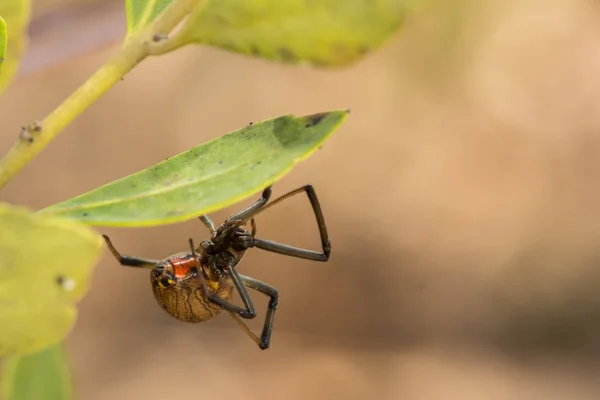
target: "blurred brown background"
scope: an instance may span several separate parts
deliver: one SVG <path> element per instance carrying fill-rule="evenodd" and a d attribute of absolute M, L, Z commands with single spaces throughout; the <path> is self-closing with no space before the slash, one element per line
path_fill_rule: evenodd
<path fill-rule="evenodd" d="M 600 399 L 600 160 L 600 2 L 593 0 L 463 1 L 432 2 L 377 53 L 347 70 L 321 71 L 277 65 L 211 49 L 190 48 L 144 62 L 83 115 L 2 192 L 2 200 L 44 207 L 138 170 L 251 122 L 289 113 L 299 115 L 339 108 L 351 108 L 351 116 L 324 148 L 274 187 L 276 195 L 309 182 L 315 185 L 324 208 L 333 243 L 332 261 L 321 264 L 251 251 L 239 271 L 275 285 L 282 295 L 271 350 L 262 352 L 225 315 L 205 325 L 186 325 L 171 318 L 154 303 L 147 272 L 122 268 L 106 252 L 69 343 L 80 400 L 189 398 L 282 399 Z M 20 77 L 0 99 L 1 150 L 9 148 L 23 124 L 46 115 L 114 52 L 125 25 L 121 2 L 36 1 L 31 47 Z M 207 236 L 202 224 L 193 222 L 149 229 L 103 229 L 124 253 L 158 259 L 183 249 L 191 235 L 199 240 Z M 273 209 L 258 220 L 260 236 L 317 248 L 318 236 L 307 202 L 301 197 Z M 219 221 L 240 206 L 215 214 Z M 259 330 L 262 314 L 252 324 Z M 257 295 L 261 310 L 267 303 Z"/>

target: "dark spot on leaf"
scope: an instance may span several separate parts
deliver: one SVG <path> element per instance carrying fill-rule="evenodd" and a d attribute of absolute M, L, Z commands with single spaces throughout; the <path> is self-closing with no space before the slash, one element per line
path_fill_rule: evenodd
<path fill-rule="evenodd" d="M 297 60 L 297 56 L 289 49 L 284 47 L 278 49 L 277 52 L 280 57 L 281 60 L 285 62 L 290 62 L 288 63 L 294 62 Z"/>
<path fill-rule="evenodd" d="M 307 128 L 315 126 L 321 122 L 328 114 L 329 113 L 319 113 L 306 117 L 308 121 L 308 122 L 305 127 Z"/>
<path fill-rule="evenodd" d="M 64 285 L 65 281 L 65 277 L 61 275 L 60 275 L 56 277 L 55 281 L 58 285 L 62 287 Z"/>
<path fill-rule="evenodd" d="M 223 163 L 222 160 L 219 160 L 218 163 L 220 165 Z"/>
<path fill-rule="evenodd" d="M 158 42 L 163 41 L 168 39 L 168 37 L 166 34 L 160 33 L 158 33 L 154 35 L 152 39 L 154 42 Z"/>
<path fill-rule="evenodd" d="M 87 212 L 83 212 L 85 213 L 82 213 L 82 217 L 87 217 L 89 214 Z"/>
<path fill-rule="evenodd" d="M 331 47 L 331 53 L 335 58 L 338 63 L 343 62 L 341 63 L 346 63 L 351 61 L 356 58 L 356 53 L 360 50 L 342 43 L 334 43 Z"/>
<path fill-rule="evenodd" d="M 257 165 L 260 165 L 262 162 L 261 161 L 257 161 Z"/>
<path fill-rule="evenodd" d="M 252 126 L 253 124 L 253 122 L 251 122 L 247 125 Z"/>

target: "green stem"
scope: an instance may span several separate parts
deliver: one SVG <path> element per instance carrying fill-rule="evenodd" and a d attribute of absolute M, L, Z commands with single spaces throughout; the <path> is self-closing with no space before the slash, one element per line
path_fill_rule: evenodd
<path fill-rule="evenodd" d="M 189 43 L 187 36 L 180 31 L 174 36 L 161 41 L 156 42 L 148 45 L 148 51 L 150 55 L 155 56 L 161 55 L 172 51 L 184 46 Z"/>
<path fill-rule="evenodd" d="M 174 28 L 199 4 L 201 0 L 176 0 L 171 4 L 147 27 L 142 31 L 134 36 L 120 49 L 116 55 L 103 66 L 40 123 L 34 124 L 35 128 L 21 134 L 18 140 L 0 161 L 0 189 L 4 186 L 58 135 L 62 130 L 124 76 L 128 72 L 150 54 L 149 50 L 155 34 L 163 33 L 167 34 Z"/>

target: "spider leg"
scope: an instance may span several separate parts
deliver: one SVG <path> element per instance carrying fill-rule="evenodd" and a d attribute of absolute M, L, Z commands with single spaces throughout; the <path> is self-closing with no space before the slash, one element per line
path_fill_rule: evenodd
<path fill-rule="evenodd" d="M 261 344 L 261 340 L 257 335 L 253 333 L 250 329 L 237 314 L 233 312 L 229 312 L 230 315 L 234 321 L 260 348 Z"/>
<path fill-rule="evenodd" d="M 330 253 L 330 249 L 324 248 L 323 252 L 304 249 L 268 240 L 258 239 L 253 240 L 254 247 L 271 252 L 283 255 L 295 257 L 315 261 L 321 261 L 323 262 L 328 261 Z"/>
<path fill-rule="evenodd" d="M 220 298 L 214 293 L 208 289 L 205 277 L 198 274 L 198 276 L 202 284 L 208 300 L 226 310 L 247 319 L 253 319 L 256 315 L 255 308 L 247 290 L 242 281 L 239 275 L 235 269 L 235 265 L 228 265 L 224 270 L 229 273 L 240 296 L 245 307 L 240 307 Z M 197 269 L 200 270 L 198 255 L 195 250 L 193 239 L 189 238 L 189 242 L 191 251 L 196 263 Z"/>
<path fill-rule="evenodd" d="M 228 265 L 225 269 L 230 275 L 244 305 L 244 308 L 235 305 L 219 298 L 211 292 L 209 299 L 222 307 L 227 311 L 234 312 L 243 318 L 250 319 L 254 318 L 256 315 L 254 305 L 246 288 L 239 274 L 232 265 Z"/>
<path fill-rule="evenodd" d="M 230 312 L 230 314 L 234 320 L 257 344 L 262 350 L 269 348 L 273 328 L 275 312 L 278 305 L 278 293 L 275 288 L 261 281 L 246 276 L 240 275 L 240 277 L 245 285 L 252 289 L 256 290 L 270 297 L 268 305 L 262 332 L 260 338 L 250 330 L 246 324 L 235 314 Z"/>
<path fill-rule="evenodd" d="M 260 209 L 267 203 L 271 196 L 271 186 L 270 186 L 263 190 L 261 197 L 255 202 L 246 208 L 232 215 L 226 219 L 225 223 L 234 223 L 238 226 L 244 223 L 253 216 L 257 214 Z"/>
<path fill-rule="evenodd" d="M 270 203 L 261 208 L 256 210 L 255 213 L 246 218 L 252 218 L 274 205 L 279 203 L 295 195 L 302 193 L 306 193 L 312 207 L 318 227 L 322 246 L 322 252 L 313 251 L 283 244 L 268 240 L 254 238 L 252 247 L 256 247 L 268 251 L 280 254 L 316 261 L 328 261 L 331 250 L 331 246 L 323 213 L 317 196 L 313 186 L 309 184 L 289 192 L 274 200 Z"/>
<path fill-rule="evenodd" d="M 109 249 L 113 255 L 119 262 L 123 266 L 138 267 L 151 269 L 161 261 L 155 260 L 145 259 L 136 257 L 126 256 L 121 255 L 116 249 L 107 235 L 102 235 Z"/>
<path fill-rule="evenodd" d="M 203 215 L 199 217 L 198 217 L 202 223 L 206 226 L 209 231 L 211 235 L 215 232 L 216 228 L 213 222 L 208 216 L 204 215 Z"/>

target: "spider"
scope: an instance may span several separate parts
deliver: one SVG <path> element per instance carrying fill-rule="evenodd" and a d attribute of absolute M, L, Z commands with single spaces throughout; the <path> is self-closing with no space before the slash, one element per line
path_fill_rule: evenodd
<path fill-rule="evenodd" d="M 261 350 L 269 348 L 279 296 L 277 290 L 268 284 L 253 278 L 239 274 L 236 269 L 247 249 L 254 247 L 283 255 L 324 262 L 329 260 L 331 247 L 325 222 L 317 196 L 313 186 L 309 184 L 289 192 L 268 203 L 271 196 L 271 186 L 264 189 L 260 198 L 249 206 L 229 217 L 217 229 L 209 216 L 203 215 L 198 218 L 207 227 L 211 234 L 210 240 L 201 241 L 198 247 L 194 248 L 193 239 L 189 239 L 190 250 L 172 255 L 161 261 L 121 255 L 116 249 L 108 236 L 103 235 L 109 249 L 121 265 L 151 269 L 150 277 L 154 295 L 159 305 L 174 318 L 185 322 L 196 323 L 209 321 L 226 310 L 244 332 L 254 340 Z M 284 200 L 305 192 L 311 204 L 319 229 L 323 252 L 312 251 L 258 238 L 255 217 L 272 206 Z M 256 314 L 255 308 L 247 288 L 255 290 L 269 297 L 265 320 L 260 338 L 250 330 L 243 320 L 255 318 Z M 234 288 L 241 297 L 243 308 L 231 302 Z M 250 232 L 244 228 L 249 221 L 251 225 Z"/>

